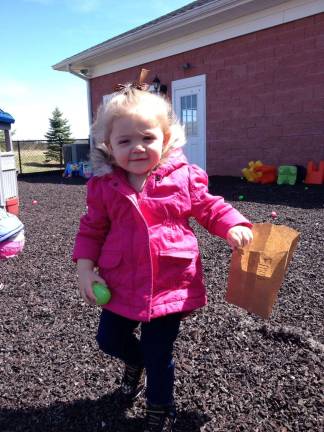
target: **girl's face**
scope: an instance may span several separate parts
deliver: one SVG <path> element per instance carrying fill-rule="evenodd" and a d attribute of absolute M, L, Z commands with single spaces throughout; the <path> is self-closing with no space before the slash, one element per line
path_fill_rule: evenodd
<path fill-rule="evenodd" d="M 140 176 L 147 175 L 160 161 L 165 140 L 164 134 L 160 127 L 153 123 L 150 119 L 135 114 L 118 118 L 113 121 L 112 130 L 108 147 L 114 158 L 117 165 L 124 169 L 129 173 L 133 175 Z"/>

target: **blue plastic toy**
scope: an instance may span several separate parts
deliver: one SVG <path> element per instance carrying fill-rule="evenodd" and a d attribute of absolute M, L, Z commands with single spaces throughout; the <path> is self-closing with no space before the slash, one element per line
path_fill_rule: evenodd
<path fill-rule="evenodd" d="M 73 176 L 79 176 L 87 178 L 90 178 L 92 175 L 92 168 L 90 163 L 88 162 L 68 162 L 64 171 L 63 176 L 69 178 Z"/>

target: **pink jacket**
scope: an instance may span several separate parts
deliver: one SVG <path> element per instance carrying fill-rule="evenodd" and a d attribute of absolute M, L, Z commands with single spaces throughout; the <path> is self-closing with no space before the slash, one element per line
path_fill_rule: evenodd
<path fill-rule="evenodd" d="M 125 174 L 121 169 L 115 168 L 113 172 L 100 177 L 96 176 L 89 180 L 87 197 L 88 213 L 81 218 L 79 231 L 76 238 L 73 256 L 74 261 L 80 258 L 91 259 L 99 269 L 100 275 L 104 278 L 112 293 L 112 298 L 105 308 L 133 320 L 144 321 L 171 313 L 191 311 L 206 304 L 206 294 L 203 282 L 202 266 L 196 238 L 189 224 L 189 218 L 193 217 L 212 234 L 225 238 L 229 228 L 239 224 L 251 226 L 250 222 L 222 198 L 208 193 L 208 178 L 205 172 L 198 167 L 178 159 L 169 160 L 149 176 L 143 190 L 139 194 L 128 184 Z"/>

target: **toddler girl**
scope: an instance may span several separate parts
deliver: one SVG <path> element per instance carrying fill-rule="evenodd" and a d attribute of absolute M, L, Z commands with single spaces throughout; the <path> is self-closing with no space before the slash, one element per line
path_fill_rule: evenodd
<path fill-rule="evenodd" d="M 107 284 L 112 294 L 110 302 L 103 306 L 97 336 L 99 346 L 105 353 L 121 359 L 126 365 L 120 392 L 132 402 L 146 387 L 147 409 L 145 432 L 173 432 L 176 416 L 175 402 L 173 396 L 174 374 L 173 345 L 179 331 L 180 321 L 184 315 L 206 304 L 206 294 L 203 282 L 202 266 L 196 238 L 188 221 L 192 216 L 212 234 L 225 238 L 231 247 L 242 247 L 252 240 L 251 223 L 221 197 L 208 194 L 208 175 L 196 165 L 189 165 L 181 149 L 185 142 L 183 129 L 172 113 L 169 102 L 164 98 L 150 93 L 135 84 L 127 84 L 114 93 L 110 101 L 100 108 L 93 129 L 96 145 L 92 156 L 94 175 L 88 182 L 87 213 L 81 218 L 79 231 L 76 238 L 73 258 L 76 262 L 81 296 L 89 304 L 96 303 L 91 284 L 96 281 Z M 134 334 L 134 330 L 141 325 L 140 340 Z"/>

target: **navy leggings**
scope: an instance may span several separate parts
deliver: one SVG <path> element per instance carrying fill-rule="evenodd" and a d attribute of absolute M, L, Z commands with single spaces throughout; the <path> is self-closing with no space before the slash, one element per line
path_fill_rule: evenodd
<path fill-rule="evenodd" d="M 147 378 L 147 389 L 146 394 L 148 402 L 152 404 L 166 405 L 173 402 L 174 371 L 175 367 L 172 354 L 173 350 L 173 345 L 178 335 L 181 318 L 181 313 L 168 315 L 163 317 L 154 319 L 149 322 L 139 322 L 128 319 L 103 309 L 101 314 L 97 337 L 97 341 L 101 350 L 107 354 L 123 360 L 126 364 L 145 367 Z M 141 335 L 139 340 L 135 335 L 134 331 L 141 323 Z"/>

